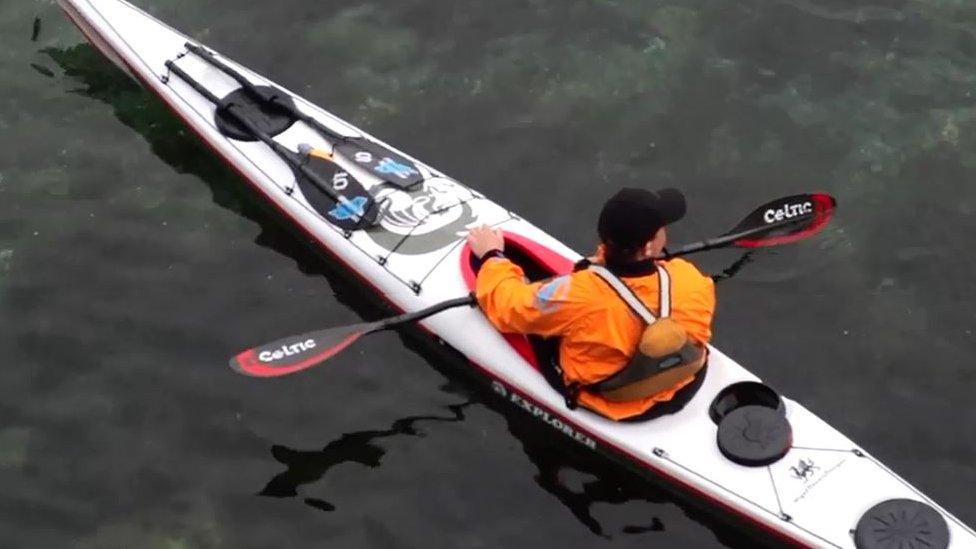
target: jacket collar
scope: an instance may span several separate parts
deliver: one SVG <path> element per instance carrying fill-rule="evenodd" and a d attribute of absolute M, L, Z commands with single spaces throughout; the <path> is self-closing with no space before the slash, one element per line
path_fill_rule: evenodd
<path fill-rule="evenodd" d="M 641 277 L 650 275 L 656 273 L 656 266 L 653 260 L 648 259 L 633 262 L 617 264 L 609 264 L 605 266 L 615 275 L 619 277 Z"/>

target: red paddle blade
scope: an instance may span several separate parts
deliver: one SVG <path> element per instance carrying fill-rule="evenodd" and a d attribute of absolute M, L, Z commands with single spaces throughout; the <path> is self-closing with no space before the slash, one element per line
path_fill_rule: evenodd
<path fill-rule="evenodd" d="M 726 235 L 745 233 L 742 238 L 734 241 L 733 246 L 751 248 L 780 245 L 795 242 L 819 232 L 831 219 L 836 208 L 836 200 L 830 195 L 823 193 L 812 193 L 785 197 L 766 204 L 755 210 Z"/>
<path fill-rule="evenodd" d="M 230 367 L 241 374 L 257 377 L 274 377 L 286 375 L 306 369 L 321 363 L 342 351 L 361 337 L 376 328 L 376 323 L 368 323 L 322 330 L 285 338 L 241 352 L 230 360 Z"/>

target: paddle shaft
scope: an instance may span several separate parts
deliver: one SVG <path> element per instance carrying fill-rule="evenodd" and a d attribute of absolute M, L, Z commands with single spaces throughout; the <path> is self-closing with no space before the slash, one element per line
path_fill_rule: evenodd
<path fill-rule="evenodd" d="M 367 333 L 395 328 L 403 325 L 421 320 L 449 309 L 465 306 L 477 306 L 477 301 L 473 295 L 447 300 L 417 311 L 406 313 L 383 320 Z"/>
<path fill-rule="evenodd" d="M 790 224 L 798 223 L 799 219 L 791 219 L 722 236 L 687 245 L 674 252 L 666 254 L 665 258 L 671 258 L 726 246 L 738 240 Z M 400 315 L 383 320 L 366 333 L 394 328 L 401 325 L 417 321 L 436 314 L 445 310 L 467 305 L 473 306 L 477 304 L 476 298 L 469 296 L 448 300 L 417 311 Z"/>
<path fill-rule="evenodd" d="M 457 298 L 438 303 L 424 309 L 396 316 L 380 321 L 368 329 L 364 334 L 393 328 L 424 319 L 449 309 L 464 306 L 477 306 L 477 301 L 473 295 Z M 666 254 L 665 258 L 675 257 L 726 246 L 738 240 L 793 223 L 797 223 L 799 219 L 791 219 L 723 236 L 705 240 L 700 242 L 687 245 L 674 252 Z"/>
<path fill-rule="evenodd" d="M 708 239 L 698 242 L 686 245 L 674 251 L 666 251 L 662 259 L 668 259 L 702 251 L 728 246 L 741 239 L 760 234 L 774 229 L 793 224 L 806 220 L 806 217 L 789 219 L 744 230 L 739 232 Z"/>
<path fill-rule="evenodd" d="M 226 105 L 224 109 L 229 115 L 257 139 L 263 142 L 285 161 L 299 171 L 318 188 L 336 203 L 340 203 L 342 199 L 321 177 L 296 158 L 296 154 L 277 142 L 269 135 L 258 127 L 245 116 L 236 112 L 237 106 L 231 103 Z M 221 100 L 209 90 L 184 71 L 172 61 L 168 61 L 164 64 L 170 71 L 178 76 L 196 91 L 214 104 L 220 106 Z M 365 216 L 355 216 L 359 221 Z"/>

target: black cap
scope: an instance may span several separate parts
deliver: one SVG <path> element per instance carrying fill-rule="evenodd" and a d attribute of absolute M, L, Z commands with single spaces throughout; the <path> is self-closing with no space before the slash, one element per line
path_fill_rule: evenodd
<path fill-rule="evenodd" d="M 686 211 L 685 197 L 678 189 L 668 188 L 655 191 L 633 188 L 624 188 L 609 199 L 605 204 L 601 212 L 598 223 L 598 235 L 603 242 L 625 249 L 636 249 L 651 240 L 660 228 L 681 219 Z"/>

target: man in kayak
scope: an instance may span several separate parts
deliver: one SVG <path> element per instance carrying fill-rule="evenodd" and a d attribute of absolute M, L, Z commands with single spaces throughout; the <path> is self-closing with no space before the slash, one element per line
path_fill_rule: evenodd
<path fill-rule="evenodd" d="M 596 256 L 580 262 L 574 273 L 542 282 L 528 283 L 521 268 L 504 256 L 504 241 L 501 231 L 484 226 L 472 229 L 467 240 L 479 263 L 476 287 L 477 301 L 491 322 L 502 332 L 527 334 L 558 339 L 558 360 L 548 378 L 565 395 L 569 406 L 580 405 L 614 420 L 636 421 L 676 412 L 694 395 L 704 378 L 706 356 L 715 304 L 714 281 L 685 259 L 662 260 L 667 239 L 666 226 L 682 218 L 686 210 L 684 195 L 676 189 L 653 191 L 626 188 L 605 202 L 597 226 L 600 242 Z"/>

